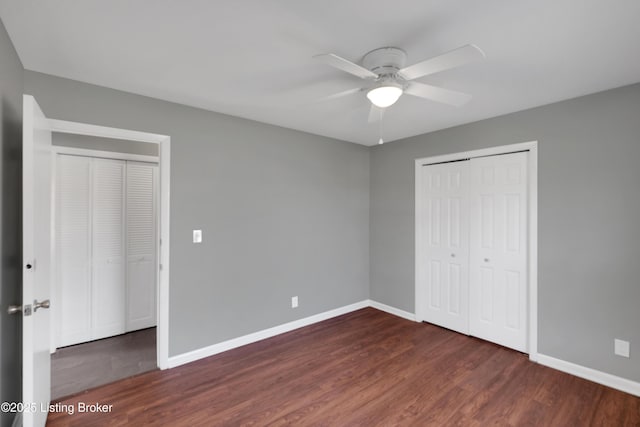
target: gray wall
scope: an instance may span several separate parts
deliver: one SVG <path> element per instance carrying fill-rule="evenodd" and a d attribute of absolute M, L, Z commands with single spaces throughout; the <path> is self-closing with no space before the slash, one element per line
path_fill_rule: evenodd
<path fill-rule="evenodd" d="M 73 134 L 59 133 L 55 132 L 52 137 L 52 145 L 88 149 L 94 150 L 115 152 L 144 155 L 153 156 L 158 156 L 158 144 L 122 140 Z"/>
<path fill-rule="evenodd" d="M 25 71 L 25 91 L 35 97 L 48 117 L 171 135 L 171 216 L 170 355 L 178 354 L 366 299 L 369 291 L 369 152 L 366 147 L 237 118 L 33 72 Z M 191 244 L 192 229 L 203 229 L 203 244 Z M 299 295 L 300 308 L 290 309 L 290 296 Z"/>
<path fill-rule="evenodd" d="M 21 302 L 21 155 L 23 68 L 3 25 L 0 20 L 0 183 L 2 190 L 0 201 L 0 380 L 0 402 L 21 400 L 21 339 L 21 315 L 7 315 L 7 306 Z M 9 426 L 13 419 L 13 414 L 0 412 L 0 426 Z"/>
<path fill-rule="evenodd" d="M 414 313 L 414 159 L 487 147 L 535 140 L 539 141 L 538 197 L 539 227 L 539 351 L 538 352 L 640 382 L 640 309 L 640 151 L 640 83 L 542 107 L 415 137 L 376 147 L 371 150 L 371 188 L 370 233 L 371 299 Z M 613 338 L 620 338 L 631 341 L 631 359 L 626 359 L 613 355 Z"/>
<path fill-rule="evenodd" d="M 172 135 L 172 244 L 170 353 L 174 355 L 367 298 L 409 311 L 414 311 L 414 158 L 533 140 L 539 140 L 539 352 L 640 382 L 640 368 L 637 357 L 640 340 L 640 284 L 640 226 L 640 169 L 637 165 L 640 154 L 640 85 L 635 85 L 378 146 L 373 149 L 28 71 L 24 73 L 26 92 L 35 95 L 47 115 L 56 118 Z M 17 296 L 19 280 L 19 161 L 22 76 L 20 63 L 3 28 L 0 32 L 0 80 L 2 139 L 2 276 L 0 325 L 2 329 L 2 400 L 19 398 L 18 323 L 1 313 Z M 631 341 L 631 360 L 614 356 L 612 340 L 616 337 Z M 191 245 L 191 228 L 204 229 L 204 244 Z M 289 309 L 289 297 L 299 295 L 301 308 Z"/>

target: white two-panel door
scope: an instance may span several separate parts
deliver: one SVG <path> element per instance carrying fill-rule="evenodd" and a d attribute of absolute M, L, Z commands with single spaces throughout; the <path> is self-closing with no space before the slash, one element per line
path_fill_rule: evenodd
<path fill-rule="evenodd" d="M 527 255 L 527 152 L 484 157 L 461 161 L 421 166 L 418 177 L 416 250 L 419 257 L 416 262 L 417 298 L 416 312 L 418 320 L 425 321 L 522 351 L 527 351 L 528 316 Z"/>
<path fill-rule="evenodd" d="M 527 152 L 472 159 L 470 163 L 471 200 L 470 221 L 470 334 L 520 351 L 527 352 L 527 317 L 528 313 L 527 258 L 527 214 L 528 208 L 527 185 Z"/>
<path fill-rule="evenodd" d="M 421 170 L 421 205 L 418 210 L 422 226 L 418 238 L 424 257 L 418 264 L 418 279 L 422 284 L 424 305 L 420 315 L 421 319 L 465 334 L 469 332 L 468 280 L 469 264 L 469 217 L 468 213 L 469 193 L 469 180 L 468 161 L 455 162 L 424 166 Z"/>

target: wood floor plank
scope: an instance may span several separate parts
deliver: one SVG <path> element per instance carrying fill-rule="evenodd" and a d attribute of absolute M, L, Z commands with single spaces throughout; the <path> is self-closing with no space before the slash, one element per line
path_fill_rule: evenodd
<path fill-rule="evenodd" d="M 97 402 L 113 405 L 113 412 L 105 414 L 51 413 L 47 421 L 49 426 L 120 426 L 124 425 L 213 426 L 265 425 L 280 426 L 430 426 L 454 425 L 465 426 L 507 425 L 519 426 L 560 425 L 564 426 L 601 425 L 640 426 L 640 398 L 571 376 L 530 362 L 526 355 L 429 324 L 408 321 L 368 308 L 166 371 L 154 371 L 91 390 L 60 402 L 69 405 Z"/>

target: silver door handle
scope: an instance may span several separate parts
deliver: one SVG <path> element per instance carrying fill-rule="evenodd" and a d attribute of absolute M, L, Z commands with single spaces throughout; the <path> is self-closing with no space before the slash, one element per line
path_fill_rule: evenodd
<path fill-rule="evenodd" d="M 41 301 L 43 302 L 39 302 L 36 300 L 34 300 L 33 309 L 34 313 L 35 312 L 40 308 L 42 308 L 46 309 L 50 308 L 50 300 L 48 299 L 46 300 Z"/>
<path fill-rule="evenodd" d="M 16 314 L 22 312 L 22 306 L 20 305 L 10 305 L 7 310 L 8 314 Z"/>
<path fill-rule="evenodd" d="M 484 262 L 489 262 L 490 261 L 489 258 L 484 258 Z"/>

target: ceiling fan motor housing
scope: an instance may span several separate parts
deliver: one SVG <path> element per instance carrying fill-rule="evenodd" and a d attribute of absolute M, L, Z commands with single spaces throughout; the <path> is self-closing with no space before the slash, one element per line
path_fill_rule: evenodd
<path fill-rule="evenodd" d="M 397 78 L 397 72 L 405 66 L 407 55 L 404 50 L 394 47 L 384 47 L 376 49 L 365 54 L 361 62 L 363 67 L 371 71 L 381 77 L 392 77 Z"/>

